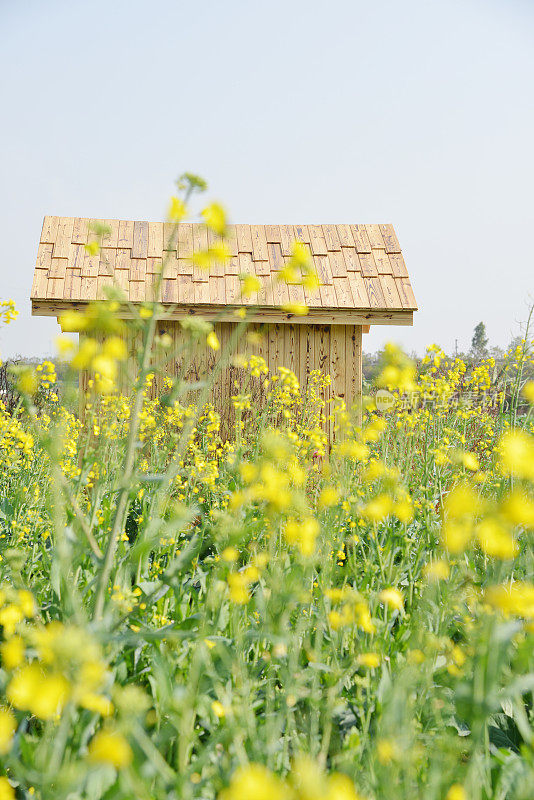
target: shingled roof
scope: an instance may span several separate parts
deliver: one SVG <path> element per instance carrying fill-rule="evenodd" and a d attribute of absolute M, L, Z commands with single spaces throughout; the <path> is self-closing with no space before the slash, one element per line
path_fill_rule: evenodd
<path fill-rule="evenodd" d="M 350 225 L 229 225 L 226 242 L 231 256 L 226 263 L 214 264 L 208 272 L 193 264 L 190 254 L 204 250 L 217 239 L 202 223 L 182 223 L 179 228 L 177 245 L 168 251 L 173 225 L 166 223 L 48 216 L 44 219 L 31 294 L 33 313 L 47 314 L 105 297 L 105 287 L 113 283 L 122 289 L 131 303 L 151 299 L 151 288 L 165 258 L 166 263 L 159 301 L 183 310 L 197 307 L 213 310 L 228 306 L 254 305 L 267 311 L 289 303 L 307 303 L 311 316 L 328 311 L 333 321 L 336 313 L 356 312 L 370 322 L 410 324 L 416 303 L 395 231 L 390 224 Z M 277 274 L 289 257 L 295 239 L 308 245 L 322 286 L 311 292 L 302 286 L 277 280 Z M 84 248 L 91 237 L 90 223 L 101 223 L 110 229 L 97 256 Z M 263 287 L 257 294 L 242 300 L 239 276 L 244 273 L 256 274 Z"/>

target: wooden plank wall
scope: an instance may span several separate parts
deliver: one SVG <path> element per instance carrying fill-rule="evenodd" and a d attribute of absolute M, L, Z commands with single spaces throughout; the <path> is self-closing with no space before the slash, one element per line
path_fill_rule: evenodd
<path fill-rule="evenodd" d="M 271 374 L 276 374 L 279 366 L 293 370 L 302 388 L 306 387 L 309 373 L 315 368 L 331 376 L 331 385 L 325 389 L 323 396 L 328 414 L 334 397 L 344 398 L 347 408 L 361 408 L 362 378 L 362 326 L 357 325 L 271 324 L 252 324 L 232 352 L 247 355 L 254 353 L 263 357 Z M 169 334 L 173 344 L 168 350 L 155 352 L 153 364 L 155 370 L 154 393 L 158 394 L 164 389 L 164 376 L 180 377 L 189 382 L 202 381 L 213 369 L 237 328 L 237 322 L 215 323 L 215 330 L 222 347 L 217 353 L 200 342 L 191 348 L 188 337 L 178 322 L 167 321 L 158 324 L 158 335 Z M 217 409 L 225 419 L 232 415 L 230 397 L 251 388 L 243 383 L 244 372 L 228 363 L 218 376 L 213 389 L 213 400 Z M 130 360 L 121 371 L 124 390 L 132 386 L 135 367 L 134 352 L 142 344 L 137 337 L 128 342 Z M 265 391 L 261 386 L 262 381 L 256 381 L 253 404 L 261 405 Z M 329 437 L 333 438 L 329 425 Z"/>

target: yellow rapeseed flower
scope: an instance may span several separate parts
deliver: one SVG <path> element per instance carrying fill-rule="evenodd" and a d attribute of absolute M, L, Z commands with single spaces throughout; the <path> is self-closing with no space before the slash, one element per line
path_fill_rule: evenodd
<path fill-rule="evenodd" d="M 218 800 L 287 800 L 288 792 L 285 784 L 266 767 L 262 765 L 253 763 L 238 768 L 234 774 L 228 787 L 219 794 Z"/>
<path fill-rule="evenodd" d="M 391 739 L 387 738 L 378 739 L 377 748 L 377 754 L 379 762 L 384 765 L 388 765 L 399 756 L 397 744 Z"/>
<path fill-rule="evenodd" d="M 235 562 L 239 557 L 239 551 L 233 546 L 229 546 L 223 549 L 221 554 L 221 558 L 225 561 L 230 562 Z"/>
<path fill-rule="evenodd" d="M 220 349 L 220 343 L 215 331 L 211 331 L 208 335 L 206 341 L 207 345 L 212 349 L 216 351 Z"/>
<path fill-rule="evenodd" d="M 362 510 L 363 516 L 373 522 L 378 522 L 382 521 L 391 513 L 393 506 L 393 502 L 390 496 L 384 493 L 382 493 L 367 503 Z"/>
<path fill-rule="evenodd" d="M 438 580 L 447 580 L 450 573 L 450 569 L 449 565 L 444 559 L 434 561 L 429 564 L 425 565 L 423 572 L 424 576 L 429 580 L 437 581 Z"/>
<path fill-rule="evenodd" d="M 0 707 L 0 755 L 4 755 L 8 753 L 11 748 L 16 727 L 16 721 L 14 715 L 8 708 Z"/>
<path fill-rule="evenodd" d="M 23 662 L 25 653 L 25 647 L 23 639 L 19 636 L 14 635 L 4 641 L 0 647 L 0 651 L 4 667 L 9 670 L 12 670 L 19 666 Z"/>
<path fill-rule="evenodd" d="M 52 719 L 61 712 L 68 698 L 69 690 L 69 683 L 63 675 L 59 674 L 49 674 L 41 677 L 36 688 L 36 695 L 32 698 L 29 706 L 29 710 L 38 717 L 44 720 Z"/>
<path fill-rule="evenodd" d="M 130 745 L 124 736 L 117 730 L 110 729 L 101 731 L 96 734 L 89 744 L 88 749 L 89 760 L 93 763 L 98 764 L 108 764 L 118 769 L 126 768 L 132 762 L 133 754 Z"/>
<path fill-rule="evenodd" d="M 445 800 L 468 800 L 468 796 L 465 790 L 461 784 L 456 783 L 452 784 L 447 793 Z"/>
<path fill-rule="evenodd" d="M 534 482 L 534 438 L 525 432 L 520 430 L 508 431 L 503 435 L 500 441 L 500 466 L 504 473 L 509 474 L 513 474 L 519 478 L 524 478 Z"/>
<path fill-rule="evenodd" d="M 85 245 L 85 251 L 91 256 L 95 256 L 99 254 L 100 250 L 100 246 L 97 240 L 93 240 Z"/>
<path fill-rule="evenodd" d="M 406 498 L 400 500 L 395 503 L 393 508 L 393 512 L 400 522 L 407 524 L 413 520 L 414 514 L 413 507 L 410 499 Z"/>
<path fill-rule="evenodd" d="M 334 773 L 327 777 L 326 790 L 320 800 L 362 800 L 361 796 L 357 791 L 352 781 L 347 774 L 340 773 Z"/>
<path fill-rule="evenodd" d="M 211 706 L 214 713 L 218 718 L 224 718 L 226 715 L 226 710 L 222 703 L 216 700 L 212 702 Z"/>
<path fill-rule="evenodd" d="M 528 401 L 529 403 L 534 404 L 534 380 L 530 380 L 524 385 L 522 392 L 524 396 Z"/>
<path fill-rule="evenodd" d="M 248 274 L 242 275 L 242 281 L 241 292 L 243 297 L 247 297 L 252 295 L 261 290 L 261 283 L 259 279 L 256 275 Z"/>
<path fill-rule="evenodd" d="M 374 669 L 378 667 L 380 663 L 380 656 L 376 653 L 371 652 L 362 654 L 358 657 L 358 661 L 361 665 L 370 669 Z"/>
<path fill-rule="evenodd" d="M 15 791 L 5 776 L 0 776 L 0 800 L 15 800 Z"/>
<path fill-rule="evenodd" d="M 307 755 L 301 754 L 296 757 L 293 763 L 291 771 L 291 782 L 295 789 L 298 798 L 304 800 L 318 800 L 324 798 L 326 791 L 326 777 L 321 767 L 318 762 Z"/>
<path fill-rule="evenodd" d="M 460 457 L 462 463 L 465 468 L 471 471 L 477 471 L 480 467 L 478 459 L 474 453 L 470 452 L 463 452 Z"/>
<path fill-rule="evenodd" d="M 248 588 L 249 582 L 243 573 L 229 573 L 227 580 L 229 588 L 229 594 L 231 601 L 239 605 L 244 605 L 250 601 L 250 595 Z"/>
<path fill-rule="evenodd" d="M 515 615 L 529 619 L 534 619 L 534 584 L 518 581 L 510 585 L 499 585 L 491 587 L 485 592 L 485 599 L 488 604 L 500 610 L 505 614 Z"/>
<path fill-rule="evenodd" d="M 105 717 L 109 716 L 113 713 L 114 709 L 113 703 L 106 697 L 93 692 L 84 692 L 78 699 L 78 703 L 81 707 Z"/>
<path fill-rule="evenodd" d="M 306 304 L 302 303 L 294 302 L 290 302 L 282 304 L 281 309 L 286 312 L 298 316 L 305 316 L 308 314 L 309 310 Z"/>
<path fill-rule="evenodd" d="M 447 520 L 443 526 L 442 531 L 442 536 L 443 544 L 450 553 L 456 554 L 464 551 L 471 540 L 473 531 L 470 521 L 463 521 Z"/>
<path fill-rule="evenodd" d="M 500 509 L 501 513 L 514 525 L 523 525 L 528 528 L 534 528 L 534 503 L 522 490 L 516 489 L 503 499 Z"/>
<path fill-rule="evenodd" d="M 103 354 L 94 356 L 91 366 L 95 373 L 97 374 L 107 381 L 113 382 L 117 375 L 117 365 L 114 359 L 113 359 Z"/>
<path fill-rule="evenodd" d="M 17 374 L 17 379 L 16 383 L 18 391 L 22 394 L 30 396 L 34 395 L 38 387 L 38 382 L 34 370 L 30 367 L 23 367 Z"/>
<path fill-rule="evenodd" d="M 404 608 L 404 599 L 402 593 L 398 590 L 392 587 L 381 590 L 379 596 L 379 600 L 384 604 L 395 610 L 402 611 Z"/>
<path fill-rule="evenodd" d="M 34 598 L 31 592 L 25 589 L 22 589 L 17 591 L 17 597 L 18 603 L 25 617 L 30 618 L 34 616 L 36 612 L 36 606 Z"/>
<path fill-rule="evenodd" d="M 338 630 L 341 628 L 351 624 L 355 621 L 354 612 L 349 604 L 344 604 L 339 611 L 335 609 L 330 611 L 328 614 L 329 623 L 333 630 Z"/>
<path fill-rule="evenodd" d="M 187 216 L 187 208 L 184 202 L 179 198 L 175 196 L 171 196 L 170 203 L 168 213 L 168 217 L 169 221 L 177 223 L 179 222 Z"/>
<path fill-rule="evenodd" d="M 305 267 L 309 264 L 310 258 L 310 251 L 308 246 L 296 240 L 292 245 L 291 255 L 291 259 L 297 267 Z"/>
<path fill-rule="evenodd" d="M 224 236 L 226 229 L 226 213 L 222 205 L 216 202 L 213 202 L 201 211 L 201 215 L 203 218 L 206 225 L 217 234 L 220 236 Z"/>
<path fill-rule="evenodd" d="M 469 486 L 465 483 L 459 483 L 448 494 L 445 499 L 444 506 L 444 510 L 446 518 L 457 519 L 466 516 L 470 517 L 480 512 L 482 508 L 482 502 L 480 496 Z"/>
<path fill-rule="evenodd" d="M 287 542 L 292 545 L 296 545 L 300 551 L 304 556 L 311 556 L 315 549 L 316 539 L 319 533 L 319 524 L 315 518 L 308 517 L 301 521 L 290 519 L 285 523 L 284 534 Z"/>
<path fill-rule="evenodd" d="M 321 286 L 321 282 L 318 274 L 314 271 L 310 271 L 305 274 L 302 280 L 302 285 L 307 289 L 311 290 L 311 291 L 315 290 Z"/>
<path fill-rule="evenodd" d="M 68 697 L 69 691 L 69 685 L 63 674 L 46 674 L 41 671 L 38 665 L 34 663 L 25 665 L 13 675 L 7 687 L 6 695 L 11 705 L 22 710 L 28 710 L 42 719 L 52 719 L 61 711 Z"/>
<path fill-rule="evenodd" d="M 75 343 L 70 339 L 65 336 L 58 336 L 55 340 L 56 347 L 58 352 L 61 357 L 67 357 L 74 351 L 75 347 Z"/>
<path fill-rule="evenodd" d="M 74 333 L 82 331 L 87 327 L 88 319 L 86 315 L 77 311 L 65 311 L 59 318 L 59 322 L 62 332 L 66 333 L 67 332 Z"/>
<path fill-rule="evenodd" d="M 20 605 L 11 603 L 0 609 L 0 624 L 4 629 L 4 637 L 10 637 L 14 633 L 17 626 L 24 618 L 24 613 Z"/>
<path fill-rule="evenodd" d="M 103 351 L 104 355 L 112 359 L 115 359 L 119 361 L 123 361 L 127 359 L 128 353 L 126 342 L 123 338 L 116 336 L 111 336 L 106 338 L 103 344 Z M 146 311 L 152 311 L 149 309 L 143 309 Z"/>
<path fill-rule="evenodd" d="M 340 496 L 338 491 L 335 487 L 331 486 L 326 486 L 321 492 L 319 496 L 318 503 L 318 508 L 323 509 L 335 505 L 338 501 Z"/>
<path fill-rule="evenodd" d="M 484 519 L 477 525 L 476 534 L 479 543 L 483 551 L 490 556 L 502 559 L 511 559 L 515 557 L 519 551 L 517 543 L 505 527 L 496 519 L 489 517 Z"/>

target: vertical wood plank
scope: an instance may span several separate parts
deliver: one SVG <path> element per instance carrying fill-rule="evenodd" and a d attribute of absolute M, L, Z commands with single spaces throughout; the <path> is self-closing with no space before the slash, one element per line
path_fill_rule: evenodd
<path fill-rule="evenodd" d="M 329 366 L 330 375 L 332 380 L 332 396 L 345 398 L 346 383 L 345 380 L 345 326 L 341 325 L 332 325 L 330 329 L 330 343 Z"/>
<path fill-rule="evenodd" d="M 302 324 L 298 324 L 296 332 L 298 355 L 298 371 L 297 376 L 301 390 L 301 395 L 304 396 L 306 389 L 307 382 L 306 367 L 306 341 L 305 330 L 308 326 Z"/>
<path fill-rule="evenodd" d="M 330 347 L 330 328 L 325 325 L 317 325 L 315 328 L 315 352 L 317 368 L 325 375 L 329 375 Z M 331 408 L 331 387 L 326 386 L 323 393 L 324 407 L 324 414 L 327 419 L 325 427 L 325 432 L 330 442 L 331 436 L 328 418 Z"/>
<path fill-rule="evenodd" d="M 284 324 L 284 359 L 285 363 L 282 365 L 289 369 L 297 375 L 298 369 L 298 357 L 296 324 Z"/>
<path fill-rule="evenodd" d="M 346 345 L 345 326 L 341 325 L 332 325 L 330 328 L 330 360 L 331 392 L 332 402 L 330 408 L 332 419 L 330 423 L 330 442 L 336 438 L 336 425 L 338 421 L 336 418 L 335 409 L 337 403 L 336 398 L 341 398 L 345 400 L 346 387 L 345 364 L 345 353 Z"/>
<path fill-rule="evenodd" d="M 347 325 L 346 330 L 345 370 L 346 385 L 345 390 L 345 396 L 347 405 L 347 409 L 350 409 L 355 399 L 357 393 L 358 371 L 357 342 L 357 335 L 356 326 L 352 325 Z"/>
<path fill-rule="evenodd" d="M 282 326 L 277 323 L 272 323 L 267 326 L 268 350 L 268 364 L 270 375 L 273 376 L 277 373 L 278 368 L 281 364 L 281 346 L 283 343 L 280 329 Z"/>
<path fill-rule="evenodd" d="M 313 326 L 302 324 L 298 326 L 299 328 L 299 362 L 301 386 L 305 392 L 308 384 L 308 379 L 311 371 L 316 368 L 315 359 L 315 342 Z"/>

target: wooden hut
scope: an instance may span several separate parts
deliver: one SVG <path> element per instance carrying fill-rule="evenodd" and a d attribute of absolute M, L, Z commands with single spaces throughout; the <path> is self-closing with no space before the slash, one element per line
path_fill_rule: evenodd
<path fill-rule="evenodd" d="M 166 265 L 159 298 L 167 314 L 158 331 L 170 333 L 176 342 L 181 336 L 180 318 L 195 316 L 218 321 L 224 311 L 231 321 L 216 322 L 216 330 L 223 345 L 236 323 L 230 312 L 246 305 L 249 319 L 259 330 L 258 350 L 273 373 L 281 366 L 291 369 L 304 387 L 311 370 L 318 369 L 331 375 L 330 397 L 343 397 L 349 407 L 361 397 L 362 375 L 362 333 L 372 325 L 412 325 L 416 303 L 396 234 L 391 224 L 349 225 L 231 225 L 228 230 L 229 260 L 206 271 L 193 264 L 190 254 L 204 251 L 216 238 L 203 224 L 181 223 L 175 245 L 171 249 L 172 225 L 157 223 L 47 216 L 44 220 L 31 293 L 33 315 L 59 316 L 66 310 L 81 309 L 89 302 L 105 298 L 105 287 L 114 284 L 121 288 L 131 303 L 138 304 L 153 298 L 152 288 L 164 261 Z M 322 286 L 313 292 L 297 284 L 287 284 L 276 277 L 289 258 L 294 240 L 307 244 Z M 236 390 L 230 370 L 224 371 L 218 383 L 216 402 L 223 409 Z M 100 222 L 109 228 L 99 252 L 93 255 L 87 248 L 92 223 Z M 240 276 L 253 273 L 259 280 L 262 289 L 253 296 L 242 298 Z M 306 303 L 310 312 L 302 317 L 283 308 L 290 303 Z M 129 312 L 126 304 L 120 313 L 127 319 Z M 209 367 L 205 358 L 199 356 L 199 363 Z M 179 365 L 170 363 L 169 371 L 175 371 Z"/>

